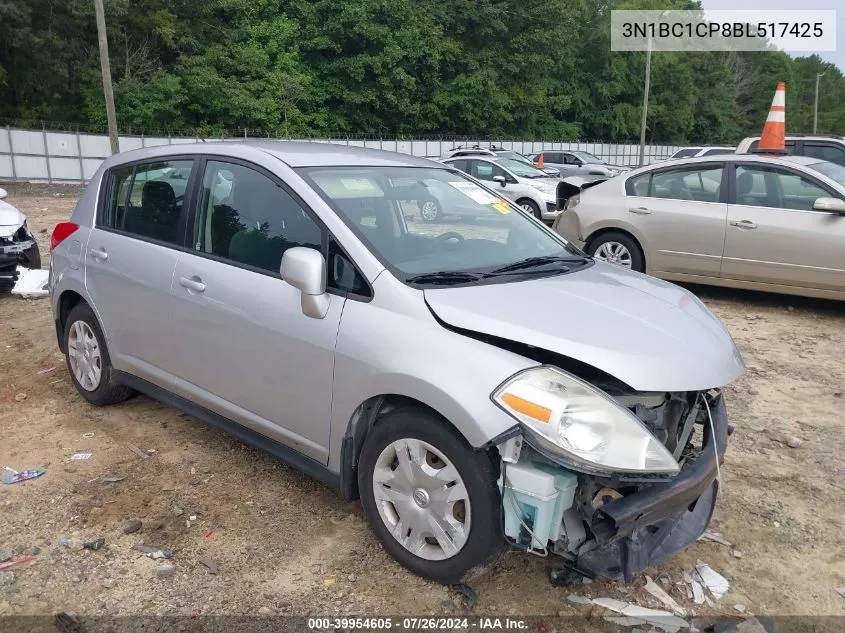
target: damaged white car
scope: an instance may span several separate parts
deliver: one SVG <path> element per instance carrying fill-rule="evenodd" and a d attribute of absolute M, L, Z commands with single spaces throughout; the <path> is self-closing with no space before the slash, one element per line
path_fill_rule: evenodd
<path fill-rule="evenodd" d="M 448 166 L 405 155 L 321 143 L 229 143 L 153 147 L 108 158 L 87 188 L 69 222 L 59 223 L 52 236 L 50 288 L 58 341 L 79 394 L 94 405 L 116 404 L 140 390 L 285 460 L 360 501 L 376 535 L 393 558 L 420 575 L 446 584 L 465 580 L 494 563 L 507 547 L 560 557 L 559 582 L 571 574 L 628 579 L 694 542 L 708 523 L 716 501 L 719 463 L 727 445 L 728 423 L 722 388 L 742 374 L 744 364 L 726 328 L 696 297 L 675 285 L 591 259 L 493 189 Z M 425 199 L 447 186 L 462 209 L 432 222 L 420 217 Z M 165 169 L 182 170 L 185 190 L 148 175 Z"/>
<path fill-rule="evenodd" d="M 28 229 L 26 216 L 13 206 L 4 201 L 7 195 L 6 189 L 0 188 L 0 292 L 6 292 L 13 289 L 27 269 L 39 269 L 41 265 L 40 255 L 36 241 Z"/>

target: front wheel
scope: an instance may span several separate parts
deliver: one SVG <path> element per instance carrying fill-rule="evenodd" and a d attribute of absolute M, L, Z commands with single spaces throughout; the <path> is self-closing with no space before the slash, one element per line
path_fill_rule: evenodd
<path fill-rule="evenodd" d="M 641 272 L 645 272 L 644 257 L 641 249 L 633 238 L 620 232 L 610 232 L 602 235 L 588 244 L 587 252 L 595 258 L 621 267 Z"/>
<path fill-rule="evenodd" d="M 435 222 L 438 218 L 442 216 L 442 211 L 438 202 L 432 198 L 427 198 L 417 203 L 419 204 L 420 214 L 423 221 L 429 223 Z"/>
<path fill-rule="evenodd" d="M 494 563 L 504 549 L 505 543 L 501 527 L 501 501 L 493 462 L 486 453 L 475 451 L 443 420 L 421 408 L 405 407 L 386 414 L 368 435 L 359 460 L 359 488 L 364 512 L 377 537 L 391 556 L 408 569 L 428 579 L 447 584 L 465 581 Z"/>
<path fill-rule="evenodd" d="M 542 220 L 541 212 L 539 206 L 533 201 L 529 199 L 520 199 L 517 203 L 523 210 L 537 218 L 538 220 Z"/>

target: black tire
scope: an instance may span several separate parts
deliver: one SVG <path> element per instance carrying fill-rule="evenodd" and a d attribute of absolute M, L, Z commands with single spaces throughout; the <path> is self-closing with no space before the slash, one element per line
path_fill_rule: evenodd
<path fill-rule="evenodd" d="M 635 239 L 628 235 L 621 232 L 612 231 L 604 234 L 589 242 L 586 250 L 589 255 L 594 256 L 599 247 L 606 243 L 613 242 L 619 243 L 627 249 L 631 256 L 631 269 L 638 272 L 645 272 L 645 267 L 644 256 L 641 248 Z"/>
<path fill-rule="evenodd" d="M 420 217 L 423 222 L 432 223 L 442 218 L 442 209 L 438 201 L 432 197 L 429 197 L 418 200 L 418 205 L 420 213 Z M 427 207 L 434 210 L 433 216 L 430 211 L 427 213 L 428 217 L 423 214 L 423 210 L 426 205 Z"/>
<path fill-rule="evenodd" d="M 94 312 L 87 303 L 81 302 L 72 309 L 65 322 L 63 329 L 63 340 L 66 352 L 66 360 L 68 371 L 77 390 L 82 397 L 90 403 L 99 406 L 110 405 L 125 401 L 134 394 L 134 390 L 117 382 L 115 378 L 104 336 Z M 72 325 L 78 321 L 82 321 L 90 327 L 97 341 L 101 356 L 101 378 L 97 387 L 90 391 L 81 386 L 72 369 L 68 344 Z"/>
<path fill-rule="evenodd" d="M 525 198 L 517 201 L 517 205 L 530 207 L 530 211 L 533 216 L 539 220 L 542 221 L 541 211 L 537 204 L 532 200 Z"/>
<path fill-rule="evenodd" d="M 497 561 L 506 546 L 502 529 L 502 504 L 497 482 L 498 472 L 488 454 L 473 450 L 448 423 L 425 409 L 417 407 L 405 407 L 390 412 L 382 418 L 367 436 L 358 465 L 358 481 L 361 501 L 365 515 L 373 531 L 388 553 L 398 562 L 411 571 L 427 579 L 446 584 L 465 582 L 483 572 Z M 452 557 L 441 560 L 429 560 L 411 553 L 393 537 L 379 513 L 373 491 L 373 472 L 379 455 L 390 443 L 403 438 L 422 440 L 440 450 L 458 471 L 469 496 L 471 519 L 469 534 L 463 547 Z"/>

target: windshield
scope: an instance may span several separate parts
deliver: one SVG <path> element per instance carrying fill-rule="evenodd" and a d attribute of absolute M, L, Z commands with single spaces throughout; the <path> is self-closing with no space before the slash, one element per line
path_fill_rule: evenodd
<path fill-rule="evenodd" d="M 455 283 L 475 282 L 489 272 L 532 258 L 574 258 L 576 262 L 570 268 L 587 264 L 582 254 L 510 202 L 473 182 L 460 172 L 446 169 L 399 167 L 310 167 L 297 170 L 364 242 L 385 266 L 403 281 L 436 272 L 446 281 L 460 273 L 464 278 Z M 531 274 L 545 270 L 546 274 L 559 274 L 567 271 L 560 265 L 545 264 L 536 268 L 530 268 Z M 510 273 L 509 281 L 527 272 Z"/>
<path fill-rule="evenodd" d="M 844 187 L 845 187 L 845 167 L 835 163 L 824 161 L 823 161 L 807 165 L 807 167 L 816 171 L 828 177 Z"/>
<path fill-rule="evenodd" d="M 512 172 L 515 176 L 526 178 L 547 178 L 548 175 L 529 164 L 509 158 L 498 158 L 494 161 Z"/>
<path fill-rule="evenodd" d="M 582 151 L 574 151 L 573 154 L 582 160 L 583 163 L 588 164 L 606 164 L 606 162 L 599 158 L 593 155 L 588 152 Z"/>

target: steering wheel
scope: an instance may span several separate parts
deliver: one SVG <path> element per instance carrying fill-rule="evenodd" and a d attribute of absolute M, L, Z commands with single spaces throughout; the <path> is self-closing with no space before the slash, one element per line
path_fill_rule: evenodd
<path fill-rule="evenodd" d="M 466 239 L 461 234 L 454 231 L 448 231 L 436 237 L 430 244 L 427 250 L 431 252 L 438 250 L 447 242 L 451 240 L 457 240 L 458 242 L 462 242 Z"/>

